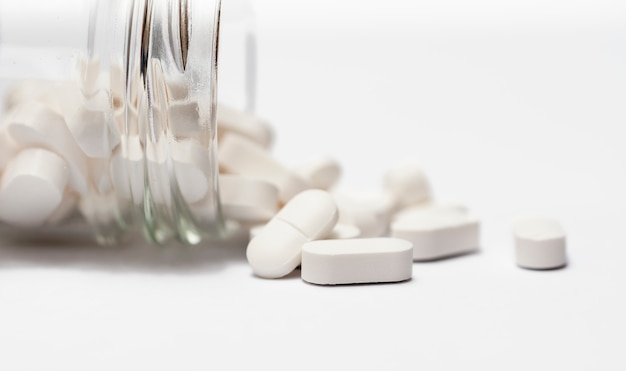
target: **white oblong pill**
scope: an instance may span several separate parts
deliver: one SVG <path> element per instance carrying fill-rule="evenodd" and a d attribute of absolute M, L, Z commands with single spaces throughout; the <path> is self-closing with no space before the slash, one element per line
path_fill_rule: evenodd
<path fill-rule="evenodd" d="M 115 124 L 113 115 L 108 112 L 112 109 L 110 98 L 108 94 L 104 92 L 98 92 L 97 94 L 74 103 L 75 107 L 72 111 L 67 113 L 67 125 L 77 144 L 86 155 L 91 158 L 106 159 L 110 157 L 113 150 L 120 142 L 120 135 Z"/>
<path fill-rule="evenodd" d="M 222 104 L 217 105 L 217 122 L 219 135 L 232 133 L 243 136 L 250 140 L 267 149 L 271 146 L 273 139 L 273 132 L 270 126 L 264 121 L 254 115 L 238 110 Z"/>
<path fill-rule="evenodd" d="M 288 223 L 281 220 L 272 219 L 265 226 L 248 244 L 246 252 L 247 259 L 253 271 L 257 276 L 265 278 L 277 278 L 282 277 L 290 273 L 300 264 L 301 258 L 301 249 L 302 245 L 310 240 L 310 239 Z"/>
<path fill-rule="evenodd" d="M 197 141 L 192 139 L 186 139 L 172 141 L 170 145 L 170 151 L 174 164 L 175 173 L 179 189 L 184 199 L 187 203 L 192 203 L 200 201 L 205 197 L 212 186 L 208 172 L 212 168 L 210 152 Z"/>
<path fill-rule="evenodd" d="M 250 241 L 251 240 L 257 236 L 258 236 L 261 231 L 266 225 L 265 223 L 256 225 L 250 227 L 248 233 Z"/>
<path fill-rule="evenodd" d="M 316 158 L 313 158 L 297 167 L 294 170 L 295 173 L 308 182 L 311 187 L 319 189 L 328 190 L 337 182 L 341 174 L 341 168 L 338 162 L 332 157 L 324 155 Z"/>
<path fill-rule="evenodd" d="M 55 85 L 52 81 L 42 80 L 23 80 L 9 87 L 7 90 L 5 98 L 5 108 L 9 110 L 20 104 L 30 101 L 47 101 L 51 91 L 53 90 Z"/>
<path fill-rule="evenodd" d="M 201 121 L 199 107 L 197 102 L 174 102 L 169 107 L 169 118 L 170 130 L 175 137 L 194 137 L 203 130 L 204 130 L 201 125 Z"/>
<path fill-rule="evenodd" d="M 332 230 L 336 224 L 338 219 L 338 209 L 331 195 L 325 191 L 319 190 L 308 190 L 299 194 L 295 197 L 276 214 L 273 218 L 282 220 L 292 225 L 312 240 L 328 235 Z"/>
<path fill-rule="evenodd" d="M 48 224 L 55 225 L 60 223 L 70 218 L 77 211 L 78 199 L 77 195 L 71 192 L 65 191 L 61 203 L 47 219 L 46 222 Z"/>
<path fill-rule="evenodd" d="M 70 168 L 70 176 L 69 185 L 77 192 L 84 195 L 87 191 L 87 165 L 85 155 L 75 141 L 62 116 L 47 107 L 35 102 L 21 105 L 11 112 L 6 122 L 6 130 L 18 147 L 41 147 L 56 153 L 64 158 Z"/>
<path fill-rule="evenodd" d="M 219 176 L 220 190 L 220 195 L 222 210 L 226 219 L 230 219 L 245 223 L 254 223 L 267 222 L 275 215 L 278 210 L 278 189 L 272 184 L 261 180 L 239 176 L 223 174 Z"/>
<path fill-rule="evenodd" d="M 324 239 L 331 239 L 335 240 L 348 239 L 355 239 L 361 236 L 361 231 L 357 226 L 348 224 L 337 223 L 333 229 Z"/>
<path fill-rule="evenodd" d="M 414 260 L 421 261 L 435 260 L 476 251 L 479 247 L 479 223 L 477 219 L 465 213 L 454 210 L 447 212 L 441 212 L 427 213 L 419 217 L 404 218 L 391 223 L 391 236 L 406 239 L 413 243 Z"/>
<path fill-rule="evenodd" d="M 362 237 L 379 237 L 384 235 L 388 232 L 389 222 L 394 204 L 394 199 L 384 194 L 361 192 L 352 192 L 338 191 L 333 193 L 334 198 L 340 211 L 340 222 L 346 224 L 352 224 L 359 228 Z"/>
<path fill-rule="evenodd" d="M 0 127 L 0 172 L 3 170 L 11 158 L 13 157 L 17 150 L 17 147 L 13 140 L 10 136 L 6 131 L 4 127 Z"/>
<path fill-rule="evenodd" d="M 168 165 L 168 150 L 167 141 L 162 135 L 154 142 L 151 137 L 147 139 L 145 145 L 146 169 L 147 171 L 145 180 L 147 180 L 146 189 L 149 188 L 149 195 L 153 203 L 160 204 L 170 205 L 172 201 Z M 144 192 L 145 197 L 148 192 Z"/>
<path fill-rule="evenodd" d="M 396 208 L 401 208 L 410 205 L 428 201 L 431 197 L 431 188 L 428 180 L 424 172 L 418 164 L 408 162 L 391 168 L 384 174 L 384 189 L 392 195 L 396 201 Z"/>
<path fill-rule="evenodd" d="M 64 190 L 68 182 L 69 172 L 66 161 L 54 153 L 43 149 L 35 148 L 21 151 L 8 163 L 0 183 L 0 220 L 15 226 L 26 227 L 33 227 L 42 225 L 52 215 L 62 202 Z"/>
<path fill-rule="evenodd" d="M 333 240 L 322 240 L 305 243 L 302 248 L 301 276 L 304 281 L 321 285 L 327 285 L 394 282 L 405 281 L 412 277 L 413 258 L 411 242 L 396 238 L 369 238 L 367 239 Z"/>
<path fill-rule="evenodd" d="M 305 181 L 278 162 L 263 148 L 251 141 L 238 135 L 231 134 L 223 136 L 219 146 L 219 161 L 220 167 L 227 173 L 242 175 L 257 178 L 273 184 L 278 188 L 280 201 L 285 203 L 298 193 L 308 188 Z"/>
<path fill-rule="evenodd" d="M 84 94 L 90 95 L 95 93 L 101 80 L 100 60 L 97 58 L 92 58 L 81 55 L 76 58 L 74 67 L 73 78 L 79 85 Z"/>
<path fill-rule="evenodd" d="M 331 232 L 325 236 L 324 236 L 319 239 L 352 239 L 359 238 L 361 234 L 359 228 L 353 225 L 337 223 Z M 256 237 L 265 226 L 265 224 L 259 224 L 261 225 L 256 225 L 250 228 L 249 233 L 250 239 Z"/>
<path fill-rule="evenodd" d="M 420 219 L 429 214 L 442 213 L 452 213 L 456 212 L 466 214 L 469 212 L 467 207 L 458 203 L 449 203 L 430 202 L 426 203 L 409 206 L 400 210 L 393 215 L 393 221 L 404 219 Z"/>
<path fill-rule="evenodd" d="M 114 152 L 110 164 L 110 175 L 116 194 L 121 198 L 128 200 L 132 200 L 134 204 L 139 205 L 143 200 L 145 177 L 143 144 L 138 136 L 134 135 L 122 136 L 120 145 Z"/>
<path fill-rule="evenodd" d="M 513 226 L 513 232 L 515 241 L 516 261 L 519 266 L 531 269 L 550 269 L 559 268 L 565 266 L 567 262 L 566 255 L 566 235 L 560 224 L 556 220 L 546 217 L 536 216 L 522 218 L 516 221 Z"/>
<path fill-rule="evenodd" d="M 308 190 L 297 195 L 280 210 L 248 245 L 246 253 L 249 264 L 256 275 L 267 278 L 277 278 L 287 275 L 300 264 L 302 245 L 306 242 L 317 239 L 329 233 L 335 226 L 338 216 L 337 208 L 332 198 L 327 192 L 319 190 Z"/>

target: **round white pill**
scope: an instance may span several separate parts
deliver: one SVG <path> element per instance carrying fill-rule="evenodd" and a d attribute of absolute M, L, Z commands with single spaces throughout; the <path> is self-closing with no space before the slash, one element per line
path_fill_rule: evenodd
<path fill-rule="evenodd" d="M 401 208 L 410 205 L 428 201 L 431 197 L 431 188 L 428 180 L 425 174 L 419 165 L 412 163 L 401 164 L 389 169 L 384 176 L 384 189 L 388 192 L 395 198 L 396 208 Z"/>
<path fill-rule="evenodd" d="M 66 161 L 54 153 L 43 149 L 34 148 L 21 151 L 8 163 L 0 183 L 0 220 L 15 226 L 26 227 L 33 227 L 42 225 L 52 215 L 62 202 L 65 188 L 68 182 L 69 170 Z"/>
<path fill-rule="evenodd" d="M 412 244 L 408 241 L 395 238 L 370 238 L 368 239 L 331 240 L 314 241 L 304 244 L 302 250 L 301 276 L 304 281 L 316 284 L 327 285 L 366 283 L 398 282 L 411 279 L 413 262 L 412 257 Z"/>
<path fill-rule="evenodd" d="M 566 257 L 566 235 L 560 224 L 556 220 L 546 217 L 537 216 L 533 217 L 526 217 L 518 219 L 513 225 L 513 231 L 515 243 L 516 263 L 521 267 L 532 269 L 550 269 L 559 268 L 565 266 L 567 262 Z"/>
<path fill-rule="evenodd" d="M 249 264 L 256 275 L 267 278 L 277 278 L 287 275 L 299 265 L 301 260 L 301 249 L 303 244 L 309 241 L 317 239 L 328 234 L 335 226 L 338 216 L 337 208 L 332 198 L 327 192 L 320 190 L 307 190 L 297 195 L 280 210 L 248 245 L 246 254 Z"/>

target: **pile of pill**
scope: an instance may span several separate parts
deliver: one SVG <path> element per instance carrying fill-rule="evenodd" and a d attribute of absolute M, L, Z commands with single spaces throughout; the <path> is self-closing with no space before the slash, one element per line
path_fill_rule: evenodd
<path fill-rule="evenodd" d="M 407 281 L 412 278 L 413 261 L 430 261 L 476 252 L 480 246 L 480 221 L 461 204 L 435 201 L 428 178 L 418 164 L 409 162 L 392 167 L 385 173 L 380 192 L 373 194 L 361 194 L 335 190 L 341 171 L 339 163 L 330 156 L 320 156 L 291 169 L 272 156 L 273 129 L 264 121 L 253 115 L 220 105 L 218 109 L 218 152 L 220 197 L 224 217 L 251 232 L 246 254 L 251 270 L 260 278 L 282 278 L 300 266 L 303 281 L 324 285 Z M 37 81 L 22 82 L 8 93 L 5 102 L 6 113 L 0 126 L 0 222 L 11 226 L 32 228 L 61 222 L 77 211 L 87 219 L 102 216 L 103 203 L 93 202 L 92 194 L 126 198 L 132 203 L 141 201 L 145 195 L 144 172 L 149 169 L 152 184 L 150 197 L 158 203 L 171 205 L 170 172 L 164 152 L 174 161 L 174 173 L 181 196 L 197 218 L 202 216 L 211 182 L 207 149 L 195 136 L 194 127 L 207 113 L 174 85 L 170 86 L 172 101 L 167 114 L 175 140 L 142 141 L 137 134 L 119 135 L 126 120 L 136 120 L 136 106 L 121 111 L 114 83 L 108 91 L 98 90 L 96 80 L 102 79 L 89 63 L 81 63 L 81 83 L 53 84 Z M 566 265 L 565 233 L 557 222 L 548 218 L 532 217 L 517 221 L 513 227 L 517 265 L 531 269 L 553 269 Z M 106 116 L 110 105 L 114 106 L 113 117 Z"/>
<path fill-rule="evenodd" d="M 434 199 L 430 183 L 421 167 L 413 162 L 403 163 L 389 169 L 385 174 L 380 192 L 373 194 L 361 194 L 335 190 L 341 171 L 339 163 L 331 157 L 322 155 L 294 168 L 286 167 L 270 154 L 267 137 L 255 137 L 248 128 L 245 136 L 240 133 L 230 133 L 221 137 L 219 147 L 220 179 L 224 212 L 228 219 L 238 221 L 251 232 L 246 252 L 248 262 L 255 275 L 265 278 L 281 278 L 300 267 L 302 279 L 306 282 L 323 285 L 388 282 L 401 282 L 411 278 L 413 261 L 427 262 L 476 252 L 480 246 L 480 221 L 461 204 L 440 202 Z M 513 227 L 517 262 L 520 267 L 532 269 L 554 269 L 566 265 L 564 233 L 556 221 L 547 218 L 535 217 L 518 220 Z M 247 123 L 261 123 L 248 118 Z"/>

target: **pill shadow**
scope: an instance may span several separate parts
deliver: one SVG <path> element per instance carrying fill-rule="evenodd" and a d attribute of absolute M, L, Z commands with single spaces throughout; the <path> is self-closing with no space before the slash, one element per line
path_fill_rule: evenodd
<path fill-rule="evenodd" d="M 543 272 L 547 273 L 552 272 L 556 272 L 568 269 L 568 267 L 572 264 L 568 260 L 565 264 L 553 267 L 545 268 L 535 268 L 523 266 L 518 264 L 517 267 L 524 271 L 529 272 Z"/>
<path fill-rule="evenodd" d="M 323 287 L 321 288 L 327 287 L 331 288 L 352 287 L 385 286 L 390 285 L 402 285 L 409 284 L 415 281 L 414 277 L 404 280 L 400 281 L 386 282 L 374 282 L 360 283 L 338 284 L 319 284 L 303 281 L 308 285 L 314 287 Z"/>
<path fill-rule="evenodd" d="M 268 278 L 257 275 L 255 273 L 251 272 L 250 274 L 253 278 L 261 280 L 271 281 L 282 280 L 280 281 L 287 280 L 300 280 L 301 278 L 301 273 L 300 266 L 298 266 L 298 267 L 288 274 L 284 276 L 277 278 Z"/>
<path fill-rule="evenodd" d="M 482 254 L 482 250 L 473 250 L 475 251 L 462 252 L 462 253 L 446 255 L 432 259 L 426 259 L 414 260 L 414 264 L 427 264 L 446 261 L 455 260 L 463 258 L 469 258 L 467 257 L 477 256 Z"/>
<path fill-rule="evenodd" d="M 121 245 L 113 246 L 101 246 L 87 239 L 66 241 L 51 240 L 47 241 L 2 241 L 0 248 L 0 269 L 17 269 L 28 267 L 64 268 L 125 273 L 186 274 L 204 273 L 222 270 L 232 264 L 244 264 L 246 260 L 245 253 L 247 239 L 243 238 L 227 241 L 213 241 L 194 246 L 186 246 L 176 243 L 172 243 L 165 246 L 153 245 L 138 237 L 133 237 Z"/>

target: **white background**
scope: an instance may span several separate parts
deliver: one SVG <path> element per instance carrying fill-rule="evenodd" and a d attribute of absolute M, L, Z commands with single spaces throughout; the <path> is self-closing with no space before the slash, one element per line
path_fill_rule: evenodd
<path fill-rule="evenodd" d="M 332 154 L 345 166 L 340 189 L 378 191 L 385 168 L 410 158 L 424 165 L 439 199 L 464 202 L 483 221 L 482 249 L 478 254 L 432 263 L 415 263 L 413 280 L 400 284 L 321 287 L 302 283 L 297 272 L 282 280 L 256 279 L 245 262 L 245 242 L 179 253 L 146 246 L 106 250 L 87 245 L 15 247 L 9 244 L 0 249 L 0 370 L 226 370 L 230 369 L 349 370 L 626 370 L 626 276 L 625 197 L 626 7 L 623 1 L 585 0 L 502 1 L 470 0 L 375 1 L 337 0 L 257 0 L 255 5 L 259 44 L 258 112 L 276 127 L 275 155 L 291 167 L 315 154 Z M 569 266 L 561 270 L 538 273 L 515 267 L 509 224 L 515 214 L 538 211 L 559 218 L 568 232 Z"/>

